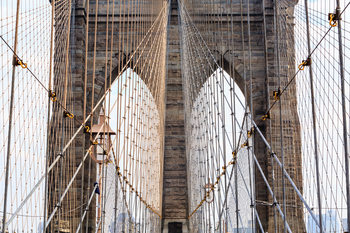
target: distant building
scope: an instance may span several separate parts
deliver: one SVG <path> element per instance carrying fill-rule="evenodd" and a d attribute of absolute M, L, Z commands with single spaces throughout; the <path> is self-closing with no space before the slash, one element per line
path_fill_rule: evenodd
<path fill-rule="evenodd" d="M 342 225 L 344 229 L 344 232 L 349 233 L 349 228 L 347 223 L 347 219 L 345 218 L 346 219 L 342 219 Z"/>
<path fill-rule="evenodd" d="M 131 232 L 134 233 L 135 231 L 135 220 L 133 217 L 130 219 L 128 214 L 126 213 L 120 213 L 118 216 L 117 220 L 117 224 L 113 221 L 110 223 L 109 228 L 109 232 L 112 233 L 127 233 Z"/>
<path fill-rule="evenodd" d="M 248 226 L 237 228 L 232 229 L 232 233 L 242 233 L 240 232 L 248 233 L 252 233 L 256 231 L 254 229 L 253 231 L 252 224 L 253 226 L 252 222 L 253 224 L 252 220 L 248 220 Z"/>
<path fill-rule="evenodd" d="M 342 224 L 341 226 L 340 221 L 335 210 L 330 210 L 328 211 L 322 215 L 322 221 L 325 232 L 338 233 L 343 233 Z M 307 225 L 307 232 L 310 233 L 316 233 L 320 232 L 318 227 L 315 221 L 312 217 L 311 215 L 308 216 Z M 319 215 L 315 215 L 317 219 L 319 219 Z"/>

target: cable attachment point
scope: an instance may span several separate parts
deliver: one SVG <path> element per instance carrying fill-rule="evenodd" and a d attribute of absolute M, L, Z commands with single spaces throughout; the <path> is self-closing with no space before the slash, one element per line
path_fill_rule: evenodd
<path fill-rule="evenodd" d="M 280 98 L 281 92 L 279 88 L 277 91 L 273 91 L 273 97 L 275 101 L 279 100 Z"/>
<path fill-rule="evenodd" d="M 299 70 L 304 70 L 305 66 L 311 66 L 312 61 L 310 57 L 306 58 L 308 59 L 302 61 L 302 62 L 298 67 Z"/>
<path fill-rule="evenodd" d="M 336 8 L 335 13 L 329 13 L 328 16 L 329 23 L 331 27 L 336 27 L 338 25 L 338 21 L 341 20 L 342 20 L 341 17 L 340 8 Z"/>
<path fill-rule="evenodd" d="M 261 117 L 261 120 L 266 121 L 264 120 L 270 119 L 270 114 L 268 111 L 266 114 Z"/>
<path fill-rule="evenodd" d="M 225 172 L 227 167 L 225 166 L 222 167 L 223 172 Z"/>
<path fill-rule="evenodd" d="M 67 117 L 71 119 L 75 118 L 74 117 L 74 114 L 71 113 L 66 110 L 63 112 L 63 114 L 64 118 L 68 118 Z"/>
<path fill-rule="evenodd" d="M 55 204 L 55 206 L 58 210 L 59 209 L 62 207 L 60 202 L 59 202 Z"/>
<path fill-rule="evenodd" d="M 51 90 L 49 90 L 49 97 L 53 103 L 54 102 L 57 101 L 57 97 L 56 92 L 55 92 Z"/>
<path fill-rule="evenodd" d="M 92 145 L 98 145 L 98 141 L 96 140 L 91 140 Z"/>
<path fill-rule="evenodd" d="M 253 126 L 247 133 L 247 137 L 250 138 L 254 133 L 255 129 Z"/>
<path fill-rule="evenodd" d="M 235 164 L 236 162 L 237 157 L 236 156 L 236 152 L 234 151 L 233 150 L 232 155 L 233 159 L 232 164 Z"/>
<path fill-rule="evenodd" d="M 28 68 L 27 67 L 27 63 L 25 63 L 17 57 L 15 56 L 14 55 L 13 64 L 15 66 L 19 66 L 19 65 L 24 69 Z"/>
<path fill-rule="evenodd" d="M 84 133 L 89 133 L 90 131 L 90 127 L 86 125 L 84 127 Z"/>
<path fill-rule="evenodd" d="M 248 140 L 244 142 L 241 146 L 241 148 L 243 148 L 247 146 L 248 148 L 249 142 L 248 144 Z"/>

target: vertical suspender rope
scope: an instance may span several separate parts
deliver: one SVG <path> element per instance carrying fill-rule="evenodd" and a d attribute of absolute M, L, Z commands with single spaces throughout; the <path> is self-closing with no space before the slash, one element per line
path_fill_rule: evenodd
<path fill-rule="evenodd" d="M 321 193 L 320 189 L 321 189 L 320 177 L 319 166 L 318 145 L 317 135 L 316 122 L 316 115 L 315 104 L 314 89 L 313 74 L 312 65 L 311 63 L 309 67 L 310 85 L 311 102 L 312 110 L 312 121 L 313 129 L 314 149 L 315 163 L 316 171 L 317 193 L 318 204 L 319 214 L 319 220 L 320 232 L 322 233 L 323 231 L 322 216 L 322 208 Z M 307 34 L 307 38 L 308 54 L 311 54 L 310 33 L 309 17 L 308 8 L 308 0 L 305 0 L 305 7 Z M 311 59 L 311 57 L 308 58 Z"/>
<path fill-rule="evenodd" d="M 265 9 L 266 11 L 265 4 L 265 0 L 262 0 L 262 5 L 263 21 L 264 39 L 264 43 L 265 63 L 265 67 L 266 77 L 265 81 L 266 85 L 266 95 L 267 109 L 270 109 L 270 94 L 269 75 L 269 70 L 268 59 L 269 59 L 268 55 L 267 36 L 267 29 L 266 14 Z M 270 160 L 272 173 L 271 177 L 272 181 L 272 190 L 273 200 L 275 200 L 275 183 L 274 170 L 275 172 L 274 165 L 274 160 L 272 156 L 270 156 Z M 274 226 L 275 229 L 274 232 L 277 233 L 277 214 L 276 205 L 273 205 Z M 271 122 L 272 121 L 268 121 L 268 126 L 269 130 L 268 131 L 269 139 L 270 143 L 272 141 Z"/>
<path fill-rule="evenodd" d="M 83 122 L 86 122 L 86 109 L 87 104 L 86 100 L 87 100 L 86 94 L 87 96 L 87 64 L 88 54 L 87 56 L 88 50 L 88 36 L 89 28 L 88 30 L 89 22 L 89 0 L 85 0 L 86 14 L 85 35 L 85 45 L 84 66 L 84 77 L 83 98 Z M 84 193 L 85 195 L 85 186 L 84 188 L 85 180 L 85 162 L 84 162 L 82 167 L 81 178 L 81 205 L 85 204 Z M 83 141 L 82 143 L 83 147 L 83 151 L 82 155 L 84 158 L 84 153 L 86 145 L 86 136 L 84 133 L 83 137 Z M 82 220 L 85 216 L 87 210 L 83 208 L 81 208 L 81 218 Z M 80 233 L 82 233 L 84 228 L 79 226 L 77 232 L 78 233 L 78 232 L 80 228 Z M 87 128 L 87 123 L 85 123 L 85 129 L 89 129 L 89 130 L 86 130 L 86 133 L 89 133 L 90 128 Z M 89 193 L 87 191 L 87 200 L 88 198 Z M 91 157 L 88 159 L 91 160 Z M 90 169 L 88 172 L 90 173 Z M 89 186 L 88 189 L 89 191 Z"/>
<path fill-rule="evenodd" d="M 44 195 L 43 222 L 43 226 L 47 225 L 46 224 L 47 209 L 48 189 L 49 189 L 48 184 L 48 171 L 50 156 L 50 133 L 51 131 L 50 126 L 51 104 L 51 100 L 49 96 L 48 100 L 48 104 L 47 125 L 47 142 L 46 155 L 45 178 Z M 51 5 L 51 31 L 50 50 L 50 54 L 49 75 L 49 84 L 48 86 L 49 90 L 52 90 L 52 76 L 53 60 L 54 38 L 54 28 L 55 6 L 55 0 L 52 0 Z"/>
<path fill-rule="evenodd" d="M 243 72 L 244 88 L 245 104 L 245 116 L 248 114 L 248 109 L 247 90 L 247 86 L 246 79 L 247 81 L 246 66 L 245 46 L 244 26 L 243 19 L 243 0 L 240 0 L 240 13 L 241 33 L 242 46 L 243 60 Z M 253 195 L 251 187 L 252 187 L 251 182 L 251 165 L 249 164 L 248 170 L 249 176 L 250 196 L 250 205 L 252 205 L 252 195 Z M 244 130 L 243 128 L 245 123 L 245 130 L 248 131 L 248 117 L 245 117 L 245 121 L 242 126 L 242 130 Z M 247 145 L 248 155 L 248 163 L 250 163 L 250 151 L 249 146 L 251 145 Z M 251 213 L 251 219 L 253 222 L 253 216 Z M 236 199 L 238 203 L 238 196 L 237 196 Z M 238 186 L 237 188 L 237 193 L 238 191 Z M 247 139 L 248 143 L 249 139 Z M 249 1 L 248 4 L 249 6 Z"/>
<path fill-rule="evenodd" d="M 338 21 L 338 34 L 339 54 L 340 74 L 341 82 L 342 108 L 343 128 L 344 150 L 345 167 L 346 185 L 346 192 L 347 214 L 347 224 L 348 232 L 350 229 L 350 185 L 349 156 L 348 139 L 347 124 L 346 101 L 345 81 L 344 66 L 344 56 L 343 52 L 342 31 L 342 23 L 340 18 Z M 340 12 L 340 0 L 337 0 L 337 11 Z"/>
<path fill-rule="evenodd" d="M 282 99 L 278 100 L 279 106 L 279 110 L 280 136 L 281 155 L 282 167 L 282 173 L 281 177 L 282 181 L 282 189 L 283 209 L 283 213 L 284 233 L 286 233 L 287 229 L 286 212 L 285 188 L 285 180 L 283 170 L 284 172 L 284 147 L 283 142 L 282 113 Z M 280 53 L 279 48 L 280 50 L 279 43 L 279 8 L 278 10 L 279 5 L 278 4 L 279 0 L 275 0 L 274 3 L 274 21 L 275 43 L 275 51 L 277 59 L 277 68 L 278 84 L 279 88 L 281 87 L 280 68 Z"/>
<path fill-rule="evenodd" d="M 233 76 L 229 79 L 230 81 L 230 101 L 231 109 L 230 116 L 231 114 L 232 139 L 233 143 L 232 141 L 233 148 L 236 148 L 236 124 L 235 120 L 236 116 L 236 104 L 235 81 L 234 60 L 234 56 L 231 57 L 233 57 L 232 64 L 229 68 L 229 74 Z M 231 174 L 229 180 L 228 188 L 226 192 L 228 194 L 231 184 L 231 178 L 234 173 L 235 177 L 235 206 L 236 228 L 239 229 L 239 216 L 238 207 L 239 209 L 238 202 L 238 185 L 237 174 L 238 176 L 237 169 L 237 159 L 234 158 L 236 164 L 232 169 Z M 233 17 L 234 16 L 230 15 L 230 35 L 229 52 L 232 53 L 234 52 L 233 25 Z M 232 0 L 229 0 L 230 8 L 229 6 L 230 11 L 231 13 L 233 9 Z M 232 157 L 236 156 L 234 150 L 232 150 Z M 230 213 L 227 207 L 227 211 L 226 215 Z M 228 202 L 227 199 L 226 202 Z"/>
<path fill-rule="evenodd" d="M 112 26 L 111 33 L 111 46 L 110 55 L 109 74 L 109 88 L 113 87 L 112 86 L 112 79 L 113 59 L 113 54 L 112 56 L 114 45 L 114 30 L 115 10 L 115 0 L 113 0 L 112 13 L 112 23 L 111 28 Z M 118 176 L 116 172 L 115 171 L 115 175 L 113 179 L 115 179 L 115 187 L 114 198 L 115 196 L 114 205 L 114 224 L 113 228 L 116 229 L 116 225 L 117 217 L 116 218 L 117 213 L 118 187 L 118 181 L 117 183 Z M 109 94 L 108 107 L 108 117 L 110 117 L 110 104 L 111 94 Z M 110 125 L 109 118 L 108 119 L 108 125 Z M 113 144 L 112 144 L 110 146 L 113 150 Z M 117 161 L 115 157 L 114 159 L 116 161 Z M 117 162 L 114 163 L 117 164 Z"/>
<path fill-rule="evenodd" d="M 10 158 L 11 160 L 11 141 L 12 125 L 13 111 L 14 93 L 15 77 L 16 67 L 17 57 L 14 55 L 13 58 L 12 78 L 11 83 L 11 93 L 9 111 L 9 121 L 8 136 L 7 149 L 6 164 L 5 171 L 6 169 L 5 176 L 4 198 L 3 214 L 2 227 L 2 229 L 3 233 L 7 232 L 6 231 L 6 221 L 7 207 L 7 203 L 9 180 Z M 14 49 L 14 53 L 15 54 L 17 50 L 18 28 L 19 22 L 20 0 L 17 0 L 16 18 L 15 29 Z"/>
<path fill-rule="evenodd" d="M 102 178 L 101 184 L 102 184 L 101 192 L 102 190 L 101 196 L 102 222 L 102 233 L 104 233 L 105 213 L 105 207 L 107 195 L 106 178 L 107 180 L 107 171 L 108 165 L 106 164 L 110 153 L 110 148 L 109 150 L 110 144 L 110 132 L 105 132 L 104 130 L 103 135 L 103 146 L 102 150 L 107 151 L 106 155 L 103 151 Z M 107 84 L 108 71 L 108 45 L 109 39 L 108 41 L 109 31 L 109 14 L 110 0 L 107 0 L 106 17 L 106 21 L 107 21 L 106 25 L 105 52 L 105 66 L 104 93 L 108 92 L 107 91 L 107 85 L 109 89 L 112 87 Z M 104 115 L 107 116 L 107 121 L 103 122 L 105 126 L 104 129 L 109 128 L 109 112 L 110 106 L 108 104 L 108 115 L 107 112 L 107 100 L 105 97 L 104 104 Z M 109 95 L 109 100 L 110 98 L 110 93 Z M 107 140 L 107 143 L 104 141 Z"/>
<path fill-rule="evenodd" d="M 255 200 L 254 181 L 254 163 L 252 157 L 253 159 L 254 153 L 254 136 L 252 131 L 252 136 L 251 145 L 248 145 L 248 152 L 249 150 L 248 159 L 249 164 L 250 184 L 250 189 L 251 193 L 250 198 L 251 202 L 250 205 L 251 209 L 252 231 L 254 231 L 255 227 L 255 208 L 256 208 L 255 204 Z M 252 79 L 252 75 L 251 54 L 251 32 L 250 11 L 250 0 L 247 0 L 247 17 L 248 45 L 248 54 L 249 76 L 249 81 L 250 111 L 250 115 L 254 117 L 253 100 L 253 94 L 252 87 L 253 89 Z M 252 127 L 252 119 L 250 123 L 251 123 L 250 127 Z"/>
<path fill-rule="evenodd" d="M 235 91 L 236 89 L 235 85 L 234 57 L 235 56 L 232 56 L 233 60 L 231 61 L 233 65 L 230 65 L 229 70 L 230 75 L 232 75 L 232 78 L 230 78 L 230 97 L 231 111 L 230 116 L 231 114 L 232 140 L 233 148 L 236 148 L 236 124 L 235 120 L 236 116 L 236 95 Z M 233 158 L 235 159 L 236 165 L 232 168 L 231 175 L 235 174 L 235 206 L 236 228 L 239 229 L 238 224 L 239 224 L 238 209 L 238 204 L 237 200 L 238 198 L 238 194 L 236 189 L 237 179 L 237 159 Z M 233 26 L 233 17 L 231 14 L 230 19 L 230 37 L 229 50 L 233 55 L 234 46 L 233 31 L 234 33 Z M 232 0 L 229 0 L 230 6 L 229 8 L 231 13 L 233 10 Z M 229 182 L 229 186 L 227 192 L 227 194 L 230 188 L 231 177 L 230 176 Z M 234 151 L 233 149 L 232 152 L 232 156 L 235 156 Z M 228 213 L 230 212 L 227 209 Z M 232 108 L 233 105 L 233 110 Z"/>
<path fill-rule="evenodd" d="M 65 71 L 64 88 L 63 105 L 67 110 L 67 105 L 68 83 L 69 56 L 70 38 L 71 22 L 72 2 L 73 1 L 69 0 L 68 7 L 68 24 L 67 22 L 68 27 L 66 37 L 66 42 Z M 58 222 L 60 222 L 61 212 L 62 209 L 61 196 L 62 195 L 61 190 L 64 176 L 62 175 L 63 171 L 63 159 L 60 159 L 59 170 L 60 168 L 59 177 L 58 199 L 57 205 L 58 209 Z M 61 151 L 63 151 L 65 136 L 66 120 L 64 117 L 62 122 L 61 137 Z M 44 226 L 44 230 L 46 230 L 46 226 Z M 55 228 L 51 227 L 51 231 Z"/>
<path fill-rule="evenodd" d="M 63 105 L 67 110 L 67 102 L 68 84 L 68 78 L 69 60 L 69 52 L 70 42 L 71 20 L 72 3 L 70 2 L 73 0 L 69 0 L 68 9 L 68 21 L 67 25 L 68 25 L 67 33 L 66 48 L 65 67 L 65 71 L 64 90 L 64 98 Z"/>
<path fill-rule="evenodd" d="M 87 101 L 87 86 L 88 60 L 89 33 L 90 13 L 90 0 L 86 0 L 86 10 L 85 41 L 85 54 L 84 75 L 84 104 L 83 115 L 84 119 L 86 119 L 86 111 L 88 102 Z M 87 186 L 86 199 L 89 199 L 89 194 L 91 182 L 91 177 L 92 159 L 90 155 L 89 158 L 88 165 L 88 169 Z M 88 232 L 89 230 L 89 211 L 87 208 L 86 218 L 86 222 L 85 231 Z M 91 117 L 90 128 L 91 130 L 93 123 L 93 112 L 90 117 Z M 90 142 L 92 138 L 92 134 L 90 129 L 89 136 L 89 137 Z M 86 144 L 85 135 L 84 139 L 85 143 L 84 144 L 84 150 L 86 145 Z M 93 105 L 91 105 L 91 110 L 93 107 Z M 93 88 L 92 91 L 93 93 Z M 84 152 L 85 154 L 85 149 Z M 85 207 L 88 208 L 90 207 Z"/>
<path fill-rule="evenodd" d="M 94 31 L 94 35 L 93 54 L 93 65 L 92 78 L 91 97 L 91 109 L 95 108 L 94 107 L 94 103 L 95 89 L 94 91 L 95 85 L 95 78 L 96 58 L 96 46 L 97 30 L 98 12 L 98 8 L 99 2 L 100 1 L 96 0 L 95 5 L 95 12 Z M 91 177 L 92 161 L 91 156 L 89 156 L 89 170 L 88 181 L 88 185 L 87 192 L 88 190 L 89 192 L 91 183 L 90 184 Z M 91 130 L 93 125 L 94 119 L 94 115 L 92 112 L 91 115 L 90 128 Z M 86 229 L 88 233 L 89 219 L 89 213 L 88 211 L 87 216 Z M 90 141 L 93 141 L 92 133 L 90 130 Z M 85 72 L 87 72 L 87 68 L 86 66 Z M 88 29 L 88 23 L 87 24 L 87 31 Z M 88 22 L 88 18 L 87 17 L 87 22 Z M 88 33 L 86 36 L 88 37 Z M 86 13 L 89 14 L 89 12 Z"/>

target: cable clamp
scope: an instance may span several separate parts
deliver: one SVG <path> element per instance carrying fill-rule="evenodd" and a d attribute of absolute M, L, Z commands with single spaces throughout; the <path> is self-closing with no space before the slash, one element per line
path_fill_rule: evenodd
<path fill-rule="evenodd" d="M 54 102 L 57 101 L 57 97 L 56 92 L 55 92 L 51 90 L 49 90 L 49 97 L 53 103 Z"/>
<path fill-rule="evenodd" d="M 336 27 L 338 25 L 338 21 L 341 20 L 342 20 L 341 15 L 340 8 L 336 8 L 335 13 L 329 13 L 328 16 L 329 23 L 331 27 Z"/>
<path fill-rule="evenodd" d="M 310 57 L 306 58 L 308 59 L 302 61 L 302 62 L 298 67 L 299 70 L 304 70 L 305 66 L 311 66 L 312 61 Z"/>
<path fill-rule="evenodd" d="M 249 142 L 248 144 L 248 140 L 244 142 L 241 146 L 241 148 L 243 148 L 247 146 L 248 148 Z"/>
<path fill-rule="evenodd" d="M 92 145 L 98 145 L 98 141 L 96 140 L 91 140 Z"/>
<path fill-rule="evenodd" d="M 253 127 L 248 131 L 247 132 L 247 137 L 249 138 L 254 134 L 255 128 Z"/>
<path fill-rule="evenodd" d="M 17 57 L 15 56 L 14 55 L 13 64 L 15 66 L 19 66 L 19 65 L 24 69 L 28 68 L 27 67 L 27 63 L 25 63 Z"/>
<path fill-rule="evenodd" d="M 74 114 L 69 112 L 66 110 L 64 110 L 63 114 L 64 118 L 68 118 L 67 117 L 71 119 L 75 118 L 74 117 Z"/>
<path fill-rule="evenodd" d="M 62 158 L 64 157 L 63 153 L 58 153 L 57 157 L 58 156 Z"/>
<path fill-rule="evenodd" d="M 270 119 L 270 114 L 268 111 L 266 114 L 261 117 L 261 120 L 266 121 L 264 120 Z"/>
<path fill-rule="evenodd" d="M 84 127 L 84 133 L 89 133 L 90 131 L 90 127 L 86 125 Z"/>
<path fill-rule="evenodd" d="M 273 91 L 273 97 L 275 101 L 279 100 L 280 98 L 281 92 L 279 88 L 277 91 Z"/>

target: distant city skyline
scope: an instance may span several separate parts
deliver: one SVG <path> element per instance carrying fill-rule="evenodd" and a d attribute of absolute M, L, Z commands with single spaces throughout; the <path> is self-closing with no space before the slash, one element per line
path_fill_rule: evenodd
<path fill-rule="evenodd" d="M 323 225 L 325 232 L 340 233 L 346 232 L 347 230 L 347 219 L 339 219 L 335 210 L 328 210 L 327 212 L 322 215 L 322 219 Z M 307 221 L 307 232 L 309 233 L 320 232 L 317 225 L 315 221 L 310 214 L 309 216 L 308 214 Z M 319 216 L 320 215 L 315 215 L 318 220 Z"/>

